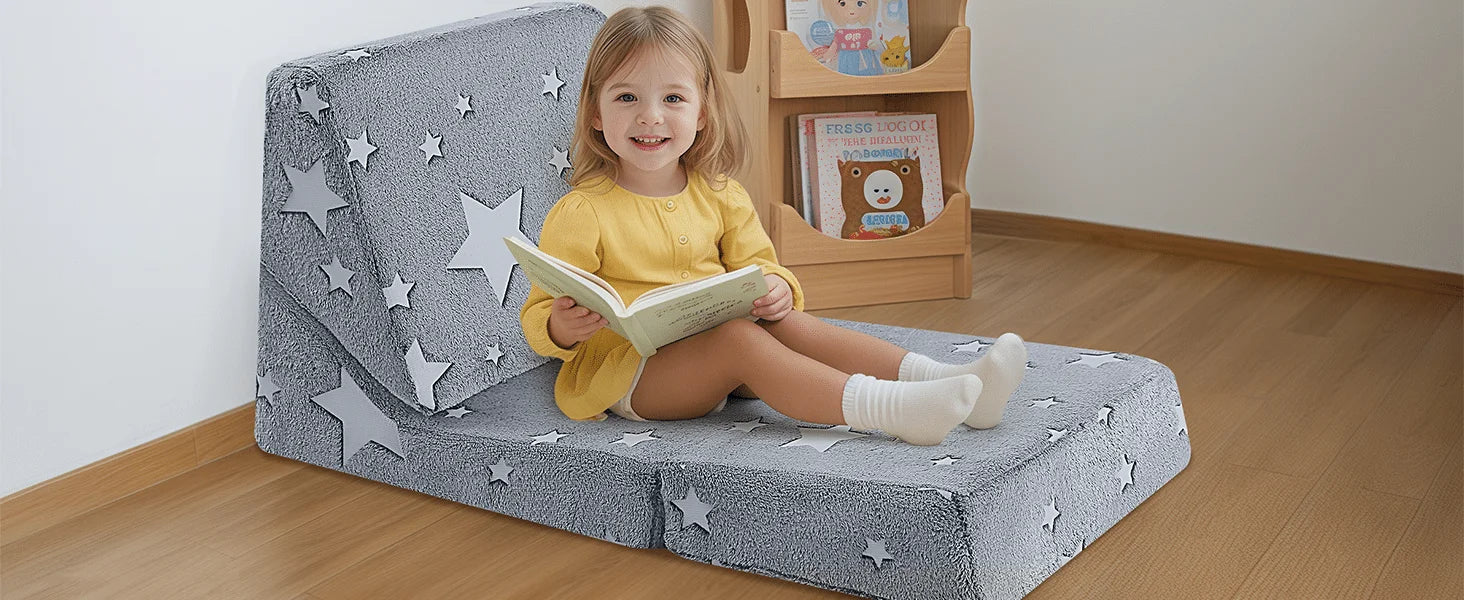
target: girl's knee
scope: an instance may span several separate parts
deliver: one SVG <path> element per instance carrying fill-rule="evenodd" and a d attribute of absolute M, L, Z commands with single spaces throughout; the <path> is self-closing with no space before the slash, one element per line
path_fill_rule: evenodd
<path fill-rule="evenodd" d="M 746 319 L 734 319 L 716 327 L 712 330 L 724 341 L 732 343 L 757 343 L 771 338 L 770 334 L 757 323 Z"/>

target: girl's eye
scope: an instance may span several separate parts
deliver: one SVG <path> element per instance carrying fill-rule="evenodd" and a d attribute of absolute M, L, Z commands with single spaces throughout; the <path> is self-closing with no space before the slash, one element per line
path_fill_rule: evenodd
<path fill-rule="evenodd" d="M 676 99 L 676 103 L 682 101 L 682 98 L 678 95 L 672 94 L 674 95 L 671 95 L 667 96 L 667 100 Z"/>
<path fill-rule="evenodd" d="M 633 94 L 628 93 L 624 93 L 617 97 L 617 100 L 621 100 L 628 97 L 631 99 L 625 101 L 634 101 L 634 97 Z"/>

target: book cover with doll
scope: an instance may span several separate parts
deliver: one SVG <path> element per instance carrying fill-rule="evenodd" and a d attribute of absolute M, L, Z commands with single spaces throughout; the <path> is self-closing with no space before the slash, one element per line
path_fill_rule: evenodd
<path fill-rule="evenodd" d="M 818 229 L 827 235 L 844 239 L 878 239 L 904 235 L 922 228 L 944 209 L 936 114 L 882 114 L 873 116 L 820 117 L 813 120 L 813 149 L 812 200 L 817 203 Z"/>
<path fill-rule="evenodd" d="M 785 0 L 786 28 L 798 36 L 815 59 L 829 68 L 850 75 L 881 75 L 907 71 L 911 68 L 908 0 Z"/>

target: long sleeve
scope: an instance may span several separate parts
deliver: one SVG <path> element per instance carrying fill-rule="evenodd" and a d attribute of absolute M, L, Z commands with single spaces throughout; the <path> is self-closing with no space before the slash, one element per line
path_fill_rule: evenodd
<path fill-rule="evenodd" d="M 572 193 L 560 199 L 550 210 L 545 219 L 538 246 L 543 251 L 594 274 L 600 267 L 601 257 L 599 222 L 593 208 L 585 198 Z M 549 336 L 548 323 L 554 297 L 536 285 L 531 285 L 531 290 L 521 310 L 520 317 L 522 329 L 531 348 L 540 355 L 570 361 L 577 355 L 584 342 L 580 342 L 567 349 L 559 347 Z"/>
<path fill-rule="evenodd" d="M 793 296 L 793 309 L 804 310 L 804 298 L 801 286 L 791 271 L 778 263 L 772 242 L 760 223 L 749 194 L 739 182 L 729 178 L 724 202 L 721 206 L 724 228 L 718 242 L 723 265 L 729 272 L 751 264 L 758 264 L 765 274 L 775 274 L 787 281 Z"/>

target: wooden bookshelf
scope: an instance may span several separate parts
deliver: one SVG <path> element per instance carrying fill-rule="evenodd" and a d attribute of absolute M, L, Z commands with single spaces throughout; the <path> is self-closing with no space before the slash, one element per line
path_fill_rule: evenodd
<path fill-rule="evenodd" d="M 848 76 L 819 65 L 807 52 L 796 34 L 786 30 L 783 0 L 715 0 L 714 43 L 718 61 L 749 132 L 753 159 L 743 172 L 733 174 L 749 190 L 761 220 L 775 246 L 779 261 L 793 271 L 804 288 L 806 310 L 971 296 L 970 212 L 965 183 L 973 137 L 974 113 L 970 84 L 970 30 L 964 24 L 966 0 L 923 0 L 909 3 L 912 70 L 885 76 Z M 845 240 L 825 235 L 807 223 L 793 205 L 796 174 L 788 123 L 790 115 L 861 110 L 936 113 L 945 209 L 919 231 L 885 240 Z"/>

